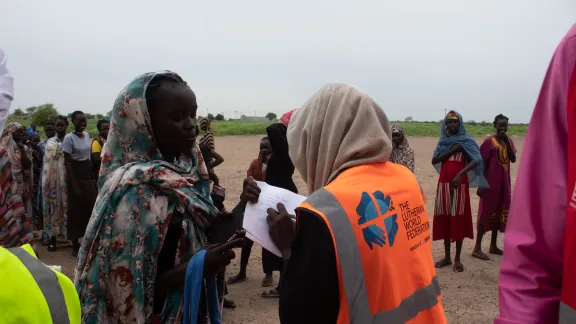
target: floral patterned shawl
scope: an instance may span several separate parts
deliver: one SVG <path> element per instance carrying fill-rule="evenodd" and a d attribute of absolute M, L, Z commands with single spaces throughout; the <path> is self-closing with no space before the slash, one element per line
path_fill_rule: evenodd
<path fill-rule="evenodd" d="M 393 148 L 390 157 L 390 162 L 406 166 L 409 169 L 414 173 L 415 166 L 415 162 L 414 151 L 410 146 L 404 134 L 404 129 L 402 125 L 396 124 L 391 124 L 391 134 L 397 133 L 402 136 L 402 142 L 397 145 L 393 143 Z"/>
<path fill-rule="evenodd" d="M 176 163 L 164 162 L 155 142 L 145 98 L 146 87 L 157 74 L 174 73 L 169 71 L 154 73 L 146 73 L 133 80 L 119 95 L 114 104 L 110 129 L 104 152 L 99 180 L 99 194 L 80 250 L 75 272 L 75 283 L 82 305 L 82 322 L 87 324 L 106 323 L 149 323 L 152 317 L 158 256 L 161 250 L 172 214 L 176 211 L 184 214 L 183 233 L 179 241 L 175 266 L 188 261 L 198 251 L 204 247 L 204 228 L 208 221 L 198 210 L 212 217 L 218 213 L 209 196 L 208 174 L 197 145 L 187 154 L 182 154 Z M 182 316 L 182 291 L 173 291 L 167 295 L 162 314 L 162 323 L 180 323 Z"/>

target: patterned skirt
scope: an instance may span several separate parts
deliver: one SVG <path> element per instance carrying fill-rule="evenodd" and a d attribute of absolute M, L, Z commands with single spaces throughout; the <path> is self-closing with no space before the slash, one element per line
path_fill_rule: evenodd
<path fill-rule="evenodd" d="M 433 240 L 442 240 L 449 239 L 452 241 L 461 241 L 465 238 L 474 239 L 470 199 L 468 178 L 466 174 L 462 174 L 459 186 L 453 189 L 452 181 L 459 171 L 465 167 L 466 163 L 462 161 L 447 161 L 442 164 L 439 181 L 437 187 L 437 191 L 435 203 L 433 223 Z"/>

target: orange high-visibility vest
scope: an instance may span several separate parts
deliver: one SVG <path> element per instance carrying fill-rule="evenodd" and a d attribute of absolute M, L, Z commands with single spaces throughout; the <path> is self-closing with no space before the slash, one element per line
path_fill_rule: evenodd
<path fill-rule="evenodd" d="M 403 166 L 387 162 L 353 167 L 343 172 L 330 184 L 314 192 L 299 208 L 316 214 L 323 218 L 331 233 L 336 253 L 339 283 L 340 307 L 337 323 L 369 324 L 385 323 L 437 324 L 446 322 L 441 300 L 439 282 L 436 275 L 432 257 L 430 234 L 430 224 L 418 182 L 412 173 Z"/>

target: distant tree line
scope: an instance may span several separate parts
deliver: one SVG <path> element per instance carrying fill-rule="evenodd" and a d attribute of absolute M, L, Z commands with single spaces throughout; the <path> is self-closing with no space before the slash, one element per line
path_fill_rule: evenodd
<path fill-rule="evenodd" d="M 31 123 L 35 124 L 38 126 L 43 127 L 46 122 L 55 120 L 58 115 L 60 114 L 55 106 L 51 103 L 46 103 L 41 105 L 29 107 L 25 109 L 19 108 L 15 109 L 13 115 L 20 117 L 27 117 L 31 119 Z M 107 119 L 107 116 L 100 114 L 95 114 L 85 113 L 86 119 Z M 71 117 L 71 114 L 68 114 L 68 117 Z"/>

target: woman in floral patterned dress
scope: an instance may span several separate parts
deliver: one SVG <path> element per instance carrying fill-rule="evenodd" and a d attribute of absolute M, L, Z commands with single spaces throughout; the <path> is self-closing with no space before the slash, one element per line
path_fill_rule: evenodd
<path fill-rule="evenodd" d="M 59 115 L 55 122 L 55 127 L 56 136 L 48 139 L 45 146 L 42 175 L 41 191 L 42 195 L 42 209 L 44 225 L 43 238 L 42 237 L 43 244 L 48 245 L 48 251 L 55 251 L 57 239 L 64 240 L 67 235 L 68 201 L 68 193 L 66 181 L 66 170 L 62 145 L 68 126 L 68 121 L 66 117 Z"/>
<path fill-rule="evenodd" d="M 114 104 L 110 129 L 103 156 L 100 176 L 98 180 L 99 194 L 80 249 L 75 274 L 75 282 L 82 306 L 82 322 L 87 324 L 104 323 L 181 323 L 184 314 L 183 295 L 184 278 L 188 264 L 195 254 L 205 248 L 205 237 L 218 212 L 211 202 L 207 170 L 196 142 L 196 116 L 197 106 L 195 94 L 177 74 L 169 71 L 143 74 L 132 81 L 119 95 Z M 237 239 L 207 251 L 204 257 L 203 277 L 213 277 L 235 256 L 231 249 L 242 243 L 244 239 Z M 198 318 L 203 321 L 205 307 L 200 307 Z"/>

